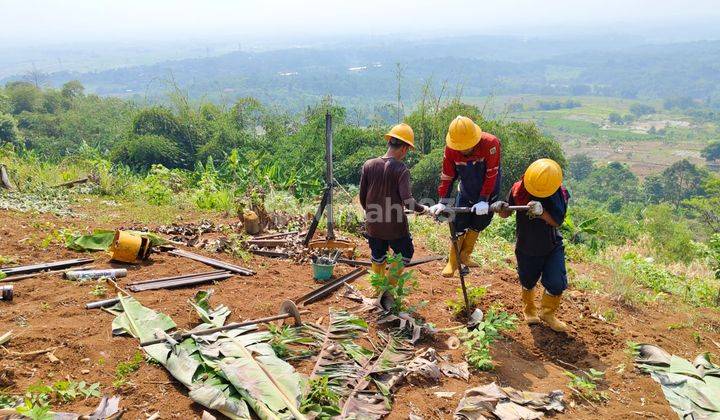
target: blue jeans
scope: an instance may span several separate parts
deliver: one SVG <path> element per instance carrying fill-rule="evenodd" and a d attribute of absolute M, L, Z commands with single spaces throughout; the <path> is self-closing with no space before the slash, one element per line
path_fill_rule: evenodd
<path fill-rule="evenodd" d="M 517 265 L 517 269 L 521 284 L 526 289 L 532 289 L 537 283 L 540 280 L 547 293 L 556 296 L 560 296 L 567 287 L 567 276 L 565 262 L 564 248 L 562 245 L 555 248 L 549 255 L 543 256 L 532 256 L 524 254 L 516 249 Z"/>
<path fill-rule="evenodd" d="M 410 262 L 414 253 L 414 248 L 411 236 L 405 237 L 393 240 L 386 240 L 370 237 L 367 238 L 371 252 L 371 261 L 377 263 L 382 263 L 386 261 L 388 249 L 392 249 L 394 253 L 402 255 L 403 263 L 406 264 Z"/>

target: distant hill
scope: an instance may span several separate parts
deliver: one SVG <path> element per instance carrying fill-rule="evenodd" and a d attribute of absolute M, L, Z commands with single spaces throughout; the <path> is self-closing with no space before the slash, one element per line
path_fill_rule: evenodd
<path fill-rule="evenodd" d="M 431 78 L 436 85 L 446 82 L 451 93 L 460 86 L 465 96 L 481 96 L 492 94 L 601 95 L 629 98 L 661 98 L 687 96 L 720 104 L 720 41 L 710 41 L 654 45 L 644 45 L 636 39 L 617 38 L 556 40 L 497 37 L 468 37 L 394 42 L 386 38 L 373 42 L 351 42 L 319 48 L 299 48 L 260 52 L 234 52 L 214 57 L 180 60 L 87 73 L 59 72 L 48 75 L 47 82 L 55 87 L 68 80 L 79 79 L 90 91 L 105 95 L 159 99 L 166 93 L 171 79 L 194 98 L 202 97 L 219 102 L 230 102 L 239 97 L 251 96 L 289 108 L 298 108 L 329 93 L 344 102 L 369 103 L 393 100 L 397 86 L 396 63 L 402 64 L 404 91 L 416 94 L 423 82 Z"/>

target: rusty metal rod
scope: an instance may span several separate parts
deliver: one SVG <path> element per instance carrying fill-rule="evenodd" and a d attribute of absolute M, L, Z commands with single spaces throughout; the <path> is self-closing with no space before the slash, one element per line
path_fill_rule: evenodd
<path fill-rule="evenodd" d="M 255 272 L 249 269 L 233 264 L 207 257 L 187 251 L 180 249 L 174 249 L 168 252 L 174 256 L 179 256 L 191 259 L 219 269 L 226 270 L 237 274 L 249 276 L 255 274 Z"/>
<path fill-rule="evenodd" d="M 291 258 L 291 255 L 289 253 L 277 251 L 259 250 L 252 249 L 248 251 L 250 252 L 250 253 L 262 256 L 280 258 Z"/>
<path fill-rule="evenodd" d="M 298 231 L 289 231 L 287 232 L 282 232 L 253 237 L 252 240 L 260 240 L 273 239 L 281 237 L 289 236 L 298 234 L 300 232 Z"/>
<path fill-rule="evenodd" d="M 88 258 L 81 258 L 79 259 L 74 259 L 57 261 L 46 263 L 42 263 L 4 268 L 0 269 L 0 271 L 9 276 L 17 274 L 25 274 L 55 269 L 65 268 L 74 266 L 87 264 L 95 260 Z"/>
<path fill-rule="evenodd" d="M 255 245 L 259 247 L 266 247 L 270 248 L 281 247 L 289 245 L 289 241 L 286 239 L 254 239 L 246 241 L 248 245 Z"/>
<path fill-rule="evenodd" d="M 205 283 L 218 280 L 224 280 L 233 276 L 235 274 L 228 272 L 224 272 L 205 276 L 196 276 L 185 278 L 148 283 L 128 286 L 128 289 L 135 292 L 160 289 L 181 287 L 186 286 Z"/>
<path fill-rule="evenodd" d="M 331 282 L 327 283 L 308 293 L 300 297 L 293 300 L 296 304 L 300 304 L 306 306 L 326 296 L 339 288 L 344 284 L 360 277 L 368 271 L 363 268 L 357 268 L 351 272 Z"/>
<path fill-rule="evenodd" d="M 50 274 L 65 273 L 72 270 L 81 268 L 85 269 L 94 268 L 97 266 L 93 265 L 88 265 L 86 263 L 79 266 L 75 266 L 69 269 L 65 268 L 56 270 L 42 271 L 26 274 L 21 275 L 17 275 L 0 279 L 0 282 L 12 282 L 34 277 L 46 274 Z"/>
<path fill-rule="evenodd" d="M 132 286 L 150 283 L 154 283 L 164 281 L 174 280 L 194 277 L 210 275 L 222 273 L 228 273 L 224 270 L 215 270 L 206 272 L 181 275 L 165 277 L 134 282 L 128 284 L 128 286 Z"/>
<path fill-rule="evenodd" d="M 419 265 L 430 262 L 441 260 L 446 257 L 440 256 L 429 256 L 427 257 L 422 257 L 412 261 L 404 265 L 406 267 L 411 267 Z M 355 260 L 343 258 L 338 258 L 337 262 L 349 265 L 355 267 L 371 267 L 371 261 L 361 260 Z"/>

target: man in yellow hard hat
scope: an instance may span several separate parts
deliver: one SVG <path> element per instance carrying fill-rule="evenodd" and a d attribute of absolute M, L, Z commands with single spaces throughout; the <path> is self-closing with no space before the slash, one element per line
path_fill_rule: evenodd
<path fill-rule="evenodd" d="M 439 203 L 431 207 L 430 211 L 436 215 L 441 214 L 450 203 L 453 183 L 459 178 L 459 193 L 456 198 L 456 207 L 472 207 L 472 213 L 455 215 L 455 227 L 458 233 L 458 241 L 462 263 L 469 267 L 478 267 L 477 263 L 472 260 L 471 256 L 480 231 L 484 230 L 490 223 L 493 214 L 489 212 L 489 205 L 496 200 L 499 193 L 501 173 L 500 166 L 501 152 L 500 141 L 496 136 L 482 131 L 480 127 L 468 117 L 459 116 L 451 122 L 447 135 L 439 187 L 438 186 Z M 457 271 L 459 266 L 452 244 L 451 245 L 447 264 L 441 273 L 445 277 L 453 277 Z"/>
<path fill-rule="evenodd" d="M 559 307 L 562 294 L 567 287 L 567 279 L 563 241 L 559 228 L 565 217 L 569 196 L 567 191 L 562 185 L 562 168 L 552 159 L 539 159 L 528 167 L 523 177 L 512 186 L 506 202 L 495 202 L 493 207 L 503 219 L 509 216 L 508 205 L 529 205 L 528 212 L 516 212 L 516 245 L 517 269 L 522 288 L 522 300 L 524 304 L 524 316 L 527 324 L 537 324 L 542 320 L 552 329 L 559 332 L 568 331 L 567 325 L 558 319 L 556 314 Z M 545 289 L 542 299 L 539 314 L 535 302 L 535 289 L 539 279 Z"/>
<path fill-rule="evenodd" d="M 392 249 L 395 254 L 400 254 L 404 263 L 409 263 L 415 251 L 409 230 L 407 218 L 404 211 L 406 208 L 419 213 L 426 213 L 427 207 L 416 202 L 412 196 L 410 184 L 410 172 L 403 162 L 409 150 L 414 148 L 414 132 L 408 124 L 401 123 L 394 126 L 385 136 L 388 146 L 386 155 L 366 161 L 362 167 L 359 196 L 360 202 L 366 213 L 366 231 L 371 254 L 371 272 L 384 275 L 388 250 Z"/>

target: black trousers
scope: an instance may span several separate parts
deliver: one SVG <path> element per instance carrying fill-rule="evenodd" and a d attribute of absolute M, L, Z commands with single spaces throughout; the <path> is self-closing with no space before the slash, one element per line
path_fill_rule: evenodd
<path fill-rule="evenodd" d="M 371 252 L 371 260 L 376 263 L 381 263 L 386 262 L 388 250 L 391 248 L 396 255 L 402 255 L 403 262 L 406 264 L 410 262 L 414 253 L 414 248 L 412 240 L 412 236 L 408 236 L 397 239 L 387 240 L 370 237 L 367 238 Z"/>

